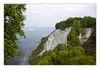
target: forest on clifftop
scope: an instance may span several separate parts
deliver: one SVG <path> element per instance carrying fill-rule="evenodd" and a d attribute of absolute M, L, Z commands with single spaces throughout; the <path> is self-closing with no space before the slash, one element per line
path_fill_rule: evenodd
<path fill-rule="evenodd" d="M 28 62 L 30 63 L 28 64 L 35 65 L 96 65 L 96 18 L 88 16 L 86 16 L 82 18 L 80 17 L 75 17 L 73 18 L 71 17 L 66 20 L 61 21 L 58 23 L 56 23 L 55 28 L 58 29 L 64 30 L 67 27 L 72 27 L 70 33 L 69 33 L 67 38 L 66 39 L 68 40 L 67 44 L 58 44 L 52 51 L 48 51 L 43 53 L 42 56 L 37 56 L 44 48 L 44 43 L 48 40 L 48 36 L 41 39 L 41 43 L 39 45 L 36 49 L 32 51 L 32 55 L 30 57 Z M 85 35 L 85 31 L 84 28 L 93 28 L 93 31 L 90 37 L 87 41 L 82 44 L 81 43 L 78 37 L 80 33 L 83 35 Z"/>

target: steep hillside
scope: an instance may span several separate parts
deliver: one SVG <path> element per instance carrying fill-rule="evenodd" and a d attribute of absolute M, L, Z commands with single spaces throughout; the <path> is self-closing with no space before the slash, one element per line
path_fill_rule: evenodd
<path fill-rule="evenodd" d="M 40 65 L 95 65 L 96 63 L 96 18 L 92 17 L 87 17 L 81 18 L 76 17 L 74 18 L 69 18 L 66 20 L 60 22 L 55 25 L 56 29 L 52 32 L 46 37 L 42 38 L 41 41 L 40 45 L 34 50 L 33 51 L 31 56 L 29 60 L 30 65 L 31 64 Z"/>

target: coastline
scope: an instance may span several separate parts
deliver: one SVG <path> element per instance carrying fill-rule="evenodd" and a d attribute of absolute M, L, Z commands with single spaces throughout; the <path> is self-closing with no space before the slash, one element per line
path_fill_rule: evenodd
<path fill-rule="evenodd" d="M 26 54 L 24 58 L 24 62 L 23 65 L 30 65 L 28 62 L 28 60 L 31 55 L 31 53 L 27 53 L 29 54 Z"/>

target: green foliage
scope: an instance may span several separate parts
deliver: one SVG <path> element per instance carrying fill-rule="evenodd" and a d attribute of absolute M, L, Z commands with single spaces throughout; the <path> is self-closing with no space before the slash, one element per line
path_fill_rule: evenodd
<path fill-rule="evenodd" d="M 52 65 L 51 57 L 49 56 L 45 56 L 44 58 L 37 62 L 39 63 L 36 64 L 41 65 Z"/>
<path fill-rule="evenodd" d="M 85 33 L 85 32 L 84 28 L 88 27 L 92 27 L 94 30 L 93 29 L 92 41 L 95 41 L 93 42 L 92 43 L 94 47 L 96 40 L 96 24 L 95 26 L 96 22 L 95 21 L 96 19 L 92 17 L 83 17 L 85 18 L 76 17 L 74 18 L 69 18 L 66 20 L 60 22 L 55 25 L 56 29 L 60 29 L 63 30 L 67 27 L 70 27 L 71 25 L 71 30 L 69 34 L 68 33 L 67 41 L 68 39 L 67 44 L 59 44 L 51 51 L 44 52 L 41 57 L 40 57 L 34 62 L 37 66 L 37 64 L 40 65 L 53 65 L 51 64 L 56 65 L 95 65 L 96 63 L 96 50 L 95 46 L 92 50 L 92 46 L 90 46 L 91 41 L 89 41 L 90 43 L 88 44 L 90 45 L 86 44 L 86 49 L 83 44 L 82 47 L 78 36 L 81 34 L 84 35 Z M 46 41 L 46 38 L 42 38 L 44 39 L 41 39 L 42 45 L 40 42 L 40 45 L 33 51 L 32 60 L 33 62 L 33 55 L 35 55 L 34 57 L 38 54 L 43 50 L 43 46 Z M 42 48 L 41 51 L 40 50 L 39 52 L 40 48 Z M 91 40 L 90 38 L 89 40 Z M 88 53 L 89 50 L 89 54 Z M 89 22 L 91 23 L 88 23 Z M 88 48 L 89 46 L 89 49 Z"/>
<path fill-rule="evenodd" d="M 77 35 L 76 34 L 76 33 L 73 29 L 69 34 L 67 40 L 68 40 L 68 44 L 72 46 L 79 46 L 80 45 L 80 41 Z"/>
<path fill-rule="evenodd" d="M 36 64 L 41 65 L 50 65 L 57 64 L 57 54 L 56 53 L 52 51 L 47 51 L 49 52 L 44 52 L 42 56 L 37 60 L 36 60 L 35 64 L 38 65 Z"/>
<path fill-rule="evenodd" d="M 63 50 L 63 44 L 59 44 L 53 49 L 53 53 L 54 51 L 57 55 L 59 51 Z M 64 45 L 64 47 L 65 47 L 65 46 Z"/>
<path fill-rule="evenodd" d="M 80 17 L 75 17 L 74 19 L 78 20 L 82 20 L 82 18 Z"/>
<path fill-rule="evenodd" d="M 67 59 L 65 63 L 66 64 L 71 65 L 69 64 L 78 65 L 92 65 L 93 64 L 94 66 L 95 62 L 95 59 L 94 61 L 93 56 L 87 55 L 86 54 L 84 49 L 82 48 L 84 47 L 78 46 L 77 47 L 73 47 L 73 49 L 69 52 L 68 53 L 66 59 Z M 89 60 L 89 58 L 90 58 L 90 59 Z"/>
<path fill-rule="evenodd" d="M 45 38 L 44 36 L 41 40 L 41 41 L 45 40 Z"/>
<path fill-rule="evenodd" d="M 65 62 L 67 59 L 66 58 L 68 53 L 66 52 L 68 51 L 59 51 L 58 55 L 60 55 L 56 58 L 58 58 L 58 63 L 61 64 L 65 64 Z"/>
<path fill-rule="evenodd" d="M 46 37 L 45 37 L 41 39 L 41 43 L 39 45 L 36 49 L 32 51 L 32 54 L 28 61 L 31 65 L 32 63 L 32 62 L 37 55 L 41 52 L 42 52 L 42 51 L 44 48 L 44 43 L 48 40 L 48 36 Z"/>
<path fill-rule="evenodd" d="M 67 47 L 66 44 L 64 44 L 62 50 L 63 51 L 68 51 L 69 47 L 67 43 Z"/>
<path fill-rule="evenodd" d="M 28 63 L 31 64 L 32 64 L 32 63 L 35 58 L 35 56 L 30 56 L 29 60 L 28 58 Z"/>
<path fill-rule="evenodd" d="M 68 18 L 68 19 L 60 22 L 55 25 L 56 29 L 60 29 L 63 30 L 67 27 L 69 27 L 73 24 L 74 20 L 73 18 Z"/>
<path fill-rule="evenodd" d="M 24 31 L 22 29 L 23 26 L 25 25 L 23 21 L 25 20 L 25 16 L 23 15 L 23 11 L 24 13 L 26 9 L 26 5 L 24 4 L 4 4 L 4 64 L 7 64 L 7 62 L 5 62 L 16 56 L 23 56 L 23 54 L 19 46 L 17 45 L 18 39 L 16 35 L 19 34 L 20 36 L 24 36 L 25 37 Z"/>
<path fill-rule="evenodd" d="M 77 56 L 78 57 L 84 55 L 85 53 L 84 49 L 80 46 L 76 46 L 78 47 L 73 47 L 73 50 L 70 52 L 74 55 L 72 56 Z"/>
<path fill-rule="evenodd" d="M 66 28 L 67 27 L 73 26 L 72 25 L 75 19 L 73 18 L 68 18 L 65 23 L 66 24 Z"/>
<path fill-rule="evenodd" d="M 96 25 L 96 18 L 88 16 L 85 16 L 81 21 L 81 25 L 86 28 L 89 27 L 95 27 Z"/>
<path fill-rule="evenodd" d="M 70 65 L 95 65 L 96 64 L 96 60 L 93 58 L 95 58 L 95 54 L 94 56 L 86 55 L 86 53 L 83 47 L 82 46 L 78 46 L 74 47 L 69 51 L 68 50 L 68 46 L 64 45 L 63 46 L 62 45 L 63 49 L 56 52 L 56 49 L 54 49 L 58 47 L 57 46 L 61 47 L 58 45 L 53 49 L 55 50 L 46 52 L 37 60 L 36 65 L 67 65 L 65 64 Z"/>
<path fill-rule="evenodd" d="M 80 41 L 78 35 L 79 37 L 79 33 L 80 34 L 84 35 L 85 33 L 84 29 L 83 28 L 80 23 L 80 21 L 74 20 L 73 25 L 72 23 L 72 28 L 69 34 L 68 33 L 67 41 L 68 39 L 68 44 L 71 46 L 80 46 Z"/>
<path fill-rule="evenodd" d="M 68 27 L 72 26 L 72 24 L 76 21 L 74 20 L 79 21 L 80 21 L 80 25 L 79 24 L 76 24 L 80 26 L 81 25 L 83 28 L 92 27 L 93 29 L 96 25 L 96 18 L 88 16 L 83 17 L 85 18 L 77 17 L 73 18 L 69 18 L 66 20 L 61 21 L 57 23 L 56 22 L 55 28 L 58 29 L 64 30 L 67 26 Z M 79 23 L 78 21 L 77 23 Z M 77 28 L 79 28 L 78 26 Z M 81 28 L 81 30 L 82 30 L 82 29 Z M 83 33 L 83 35 L 84 35 L 84 34 Z"/>
<path fill-rule="evenodd" d="M 55 64 L 58 64 L 56 63 L 57 61 L 57 54 L 55 52 L 51 52 L 50 56 L 51 55 L 52 62 Z"/>
<path fill-rule="evenodd" d="M 59 51 L 62 50 L 63 46 L 63 44 L 59 44 L 58 43 L 57 48 Z"/>
<path fill-rule="evenodd" d="M 32 55 L 36 55 L 40 53 L 40 51 L 41 53 L 44 48 L 44 43 L 48 40 L 48 36 L 44 38 L 41 39 L 43 39 L 37 48 L 33 51 L 32 50 Z"/>
<path fill-rule="evenodd" d="M 77 20 L 79 21 L 75 20 L 72 26 L 72 29 L 70 30 L 74 30 L 76 33 L 76 35 L 79 35 L 81 33 L 83 36 L 85 33 L 85 32 L 82 26 L 83 25 L 81 25 L 79 20 Z"/>
<path fill-rule="evenodd" d="M 56 29 L 59 29 L 64 30 L 66 27 L 65 21 L 61 21 L 61 22 L 56 24 Z"/>

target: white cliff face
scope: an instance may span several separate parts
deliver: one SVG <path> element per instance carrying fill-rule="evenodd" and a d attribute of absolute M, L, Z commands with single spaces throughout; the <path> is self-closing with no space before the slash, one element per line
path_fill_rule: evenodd
<path fill-rule="evenodd" d="M 93 31 L 93 29 L 91 28 L 86 28 L 85 31 L 85 35 L 83 37 L 80 33 L 79 38 L 82 44 L 88 40 L 91 35 Z"/>
<path fill-rule="evenodd" d="M 55 30 L 49 35 L 48 40 L 49 41 L 46 41 L 45 45 L 44 43 L 44 50 L 38 55 L 42 55 L 42 53 L 46 51 L 53 50 L 55 46 L 56 47 L 59 43 L 63 44 L 66 44 L 67 42 L 67 37 L 70 31 L 71 31 L 71 27 L 67 27 L 66 29 L 62 31 L 62 30 L 59 29 Z"/>
<path fill-rule="evenodd" d="M 44 52 L 49 51 L 54 49 L 54 47 L 56 47 L 59 43 L 63 44 L 67 44 L 67 37 L 70 31 L 71 31 L 71 27 L 67 27 L 66 29 L 62 31 L 63 30 L 58 29 L 54 30 L 49 36 L 48 39 L 44 45 L 44 50 L 38 55 L 42 55 Z M 85 31 L 86 34 L 83 36 L 82 37 L 80 33 L 79 38 L 81 42 L 81 43 L 86 42 L 89 38 L 93 30 L 92 28 L 86 28 Z"/>

